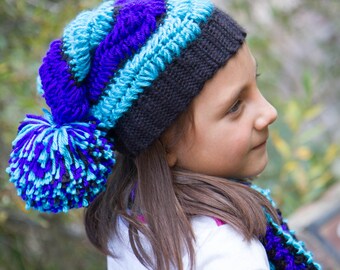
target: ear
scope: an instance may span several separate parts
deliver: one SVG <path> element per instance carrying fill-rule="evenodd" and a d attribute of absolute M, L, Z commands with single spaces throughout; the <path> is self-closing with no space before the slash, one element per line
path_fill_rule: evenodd
<path fill-rule="evenodd" d="M 166 151 L 166 156 L 167 162 L 169 167 L 171 168 L 175 166 L 177 162 L 177 156 L 173 151 L 169 152 L 171 151 Z"/>
<path fill-rule="evenodd" d="M 161 135 L 159 142 L 160 140 L 160 142 L 162 145 L 165 152 L 167 162 L 169 167 L 171 168 L 175 166 L 177 162 L 177 156 L 176 151 L 175 151 L 168 146 L 168 142 L 170 141 L 170 138 L 173 138 L 172 132 L 173 134 L 173 129 L 169 128 Z"/>

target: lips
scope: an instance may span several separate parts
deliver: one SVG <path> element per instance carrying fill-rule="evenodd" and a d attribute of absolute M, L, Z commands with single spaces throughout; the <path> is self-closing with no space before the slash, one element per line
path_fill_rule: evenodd
<path fill-rule="evenodd" d="M 265 146 L 266 145 L 267 139 L 266 140 L 254 147 L 253 146 L 253 150 L 256 149 L 258 149 Z"/>

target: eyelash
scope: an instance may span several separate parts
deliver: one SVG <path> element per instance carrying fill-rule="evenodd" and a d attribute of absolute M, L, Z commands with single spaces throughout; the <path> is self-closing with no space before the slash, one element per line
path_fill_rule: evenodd
<path fill-rule="evenodd" d="M 237 100 L 232 106 L 227 113 L 227 114 L 231 114 L 236 113 L 239 109 L 242 102 L 242 100 Z M 260 78 L 261 73 L 257 73 L 256 76 L 256 80 L 259 76 Z"/>
<path fill-rule="evenodd" d="M 242 101 L 241 100 L 237 100 L 232 106 L 227 113 L 228 114 L 232 114 L 237 112 L 238 111 Z"/>

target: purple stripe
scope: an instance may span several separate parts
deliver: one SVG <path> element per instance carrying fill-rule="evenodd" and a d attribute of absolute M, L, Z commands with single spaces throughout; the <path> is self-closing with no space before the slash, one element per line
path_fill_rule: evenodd
<path fill-rule="evenodd" d="M 30 124 L 36 125 L 40 125 L 45 126 L 50 124 L 48 122 L 45 118 L 42 124 L 40 121 L 43 120 L 43 117 L 41 116 L 32 119 L 33 118 L 29 116 L 31 115 L 27 115 L 25 121 L 24 121 L 20 124 L 18 128 L 18 132 L 19 132 L 28 125 L 32 125 Z M 36 120 L 41 120 L 39 121 Z"/>
<path fill-rule="evenodd" d="M 47 124 L 49 124 L 48 120 L 43 117 L 39 115 L 28 114 L 27 113 L 26 118 L 37 120 L 45 122 Z"/>
<path fill-rule="evenodd" d="M 91 102 L 96 102 L 108 83 L 109 83 L 114 74 L 124 61 L 145 44 L 147 40 L 155 30 L 157 26 L 157 19 L 166 12 L 166 6 L 164 0 L 141 0 L 138 4 L 129 2 L 120 1 L 115 4 L 118 5 L 119 10 L 114 27 L 110 33 L 99 46 L 96 51 L 92 64 L 87 83 L 89 84 L 89 89 L 91 89 L 90 98 Z"/>
<path fill-rule="evenodd" d="M 90 105 L 90 101 L 94 102 L 97 101 L 102 92 L 121 64 L 143 45 L 155 30 L 157 25 L 157 20 L 166 10 L 165 4 L 163 0 L 142 0 L 139 4 L 121 1 L 117 2 L 119 10 L 114 28 L 97 49 L 93 60 L 91 70 L 88 77 L 83 84 L 76 83 L 72 75 L 71 69 L 63 55 L 62 48 L 62 40 L 56 40 L 52 42 L 48 51 L 39 70 L 42 86 L 47 105 L 50 107 L 54 120 L 57 124 L 67 123 L 79 121 L 84 121 L 88 116 Z"/>
<path fill-rule="evenodd" d="M 301 269 L 305 269 L 305 265 L 301 262 L 297 264 L 296 259 L 292 250 L 295 249 L 293 246 L 291 246 L 282 239 L 282 236 L 277 235 L 277 232 L 272 225 L 268 224 L 266 234 L 266 243 L 264 244 L 269 260 L 273 262 L 278 269 L 294 269 L 298 270 Z M 298 256 L 303 256 L 301 255 L 295 255 Z"/>
<path fill-rule="evenodd" d="M 37 128 L 39 129 L 31 130 L 27 133 L 16 143 L 16 147 L 15 150 L 17 150 L 20 152 L 26 152 L 24 153 L 30 152 L 29 148 L 28 150 L 24 149 L 27 145 L 28 144 L 37 137 L 42 129 L 43 128 Z M 33 147 L 33 144 L 31 144 L 30 149 Z"/>
<path fill-rule="evenodd" d="M 41 80 L 44 91 L 44 95 L 47 104 L 51 109 L 55 122 L 59 124 L 83 120 L 87 116 L 89 109 L 89 104 L 87 96 L 86 86 L 82 85 L 77 85 L 71 74 L 71 71 L 67 63 L 63 58 L 62 48 L 62 44 L 61 40 L 56 40 L 51 43 L 49 51 L 43 60 L 43 63 L 39 70 Z"/>

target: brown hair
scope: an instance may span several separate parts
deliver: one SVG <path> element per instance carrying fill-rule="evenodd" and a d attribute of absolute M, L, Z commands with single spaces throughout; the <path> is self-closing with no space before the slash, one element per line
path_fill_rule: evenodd
<path fill-rule="evenodd" d="M 107 247 L 111 237 L 117 233 L 116 228 L 117 218 L 121 217 L 129 222 L 129 238 L 133 251 L 142 264 L 151 269 L 170 269 L 171 265 L 178 269 L 183 269 L 182 258 L 183 251 L 187 250 L 192 268 L 193 268 L 195 255 L 193 246 L 194 236 L 190 222 L 190 216 L 201 215 L 215 217 L 229 224 L 242 233 L 246 240 L 264 237 L 266 230 L 266 219 L 263 212 L 263 208 L 277 220 L 277 214 L 266 198 L 247 185 L 247 180 L 236 181 L 190 172 L 177 167 L 170 169 L 166 160 L 166 151 L 172 146 L 166 145 L 157 139 L 153 144 L 134 159 L 117 153 L 117 162 L 113 173 L 107 182 L 107 190 L 98 196 L 85 212 L 85 228 L 90 241 L 105 254 L 114 256 L 114 249 Z M 166 134 L 171 134 L 171 145 L 173 146 L 192 123 L 192 114 L 188 111 L 182 114 L 176 122 L 167 130 Z M 150 242 L 153 252 L 151 256 L 145 251 L 140 240 L 139 233 L 143 234 Z M 141 222 L 139 216 L 142 214 L 146 222 Z M 134 200 L 131 200 L 131 193 L 135 193 Z"/>

